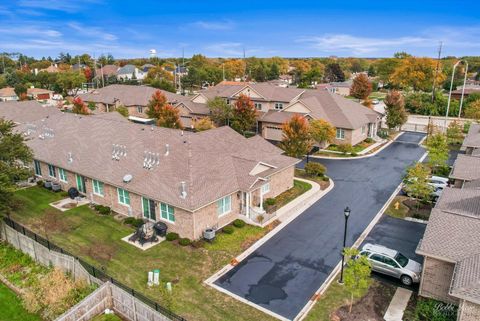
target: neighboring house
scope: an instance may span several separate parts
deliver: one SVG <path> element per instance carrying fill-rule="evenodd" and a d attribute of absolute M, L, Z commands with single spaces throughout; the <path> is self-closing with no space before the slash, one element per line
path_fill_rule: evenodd
<path fill-rule="evenodd" d="M 471 124 L 468 133 L 465 138 L 462 144 L 461 150 L 465 151 L 466 155 L 480 155 L 480 124 Z"/>
<path fill-rule="evenodd" d="M 453 169 L 449 177 L 454 180 L 454 186 L 458 188 L 464 188 L 466 183 L 468 187 L 471 182 L 480 180 L 480 157 L 469 156 L 467 155 L 459 154 L 453 166 Z"/>
<path fill-rule="evenodd" d="M 48 67 L 44 69 L 39 70 L 41 71 L 45 71 L 49 73 L 56 73 L 60 72 L 60 69 L 59 69 L 57 64 L 53 64 Z"/>
<path fill-rule="evenodd" d="M 77 64 L 73 64 L 71 67 L 72 70 L 76 71 L 85 69 L 87 66 L 85 64 L 81 63 L 75 63 Z"/>
<path fill-rule="evenodd" d="M 117 80 L 122 81 L 136 79 L 140 81 L 144 79 L 147 74 L 147 73 L 133 65 L 129 64 L 122 67 L 117 70 Z"/>
<path fill-rule="evenodd" d="M 27 91 L 27 96 L 32 99 L 37 100 L 47 100 L 52 99 L 54 92 L 50 90 L 38 88 L 28 88 Z M 14 101 L 19 99 L 19 97 L 17 96 L 13 87 L 7 87 L 0 89 L 0 101 Z"/>
<path fill-rule="evenodd" d="M 96 106 L 96 112 L 107 112 L 115 110 L 119 106 L 123 105 L 128 109 L 130 117 L 134 119 L 143 119 L 147 120 L 146 112 L 148 103 L 155 92 L 159 90 L 155 88 L 147 86 L 124 85 L 118 84 L 114 84 L 102 88 L 96 89 L 88 93 L 78 95 L 85 103 L 94 103 Z M 166 97 L 168 102 L 174 106 L 178 101 L 186 99 L 185 97 L 180 95 L 161 90 L 160 90 Z"/>
<path fill-rule="evenodd" d="M 477 93 L 475 94 L 480 94 L 480 88 L 479 86 L 475 86 L 473 87 L 465 88 L 464 93 L 464 99 L 469 98 L 467 97 L 471 94 Z M 459 89 L 452 91 L 451 97 L 455 99 L 456 99 L 460 100 L 462 95 L 462 89 Z"/>
<path fill-rule="evenodd" d="M 321 84 L 317 85 L 317 89 L 324 89 L 329 91 L 330 92 L 343 96 L 349 96 L 350 94 L 350 89 L 353 82 L 352 80 L 346 80 L 348 81 L 340 82 L 332 82 L 325 84 Z"/>
<path fill-rule="evenodd" d="M 140 69 L 141 70 L 146 73 L 148 73 L 148 72 L 150 69 L 155 67 L 155 65 L 151 64 L 145 64 L 141 66 Z"/>
<path fill-rule="evenodd" d="M 419 295 L 459 305 L 457 320 L 462 321 L 469 321 L 480 320 L 480 190 L 465 188 L 446 188 L 443 192 L 431 214 L 423 237 L 418 246 L 416 253 L 424 256 L 423 271 L 419 291 Z"/>
<path fill-rule="evenodd" d="M 325 119 L 338 129 L 334 144 L 348 143 L 354 145 L 359 143 L 369 137 L 375 138 L 380 125 L 381 115 L 374 111 L 356 102 L 331 93 L 325 90 L 315 90 L 279 87 L 268 83 L 235 83 L 231 84 L 223 82 L 218 85 L 202 91 L 190 99 L 194 103 L 205 104 L 211 99 L 218 97 L 225 99 L 228 104 L 234 104 L 241 94 L 249 96 L 258 111 L 258 132 L 265 138 L 272 141 L 280 141 L 282 137 L 282 124 L 289 120 L 293 115 L 298 114 L 302 115 L 308 119 Z M 205 109 L 206 115 L 209 110 Z"/>
<path fill-rule="evenodd" d="M 247 139 L 227 126 L 197 133 L 186 132 L 179 130 L 133 124 L 129 122 L 111 120 L 106 116 L 82 116 L 69 113 L 61 113 L 32 123 L 16 126 L 17 130 L 25 135 L 34 155 L 33 171 L 40 179 L 58 182 L 64 190 L 75 187 L 92 202 L 108 206 L 118 213 L 129 216 L 164 222 L 169 230 L 191 239 L 199 239 L 207 228 L 220 228 L 238 218 L 251 222 L 264 213 L 263 200 L 279 195 L 293 186 L 294 167 L 300 160 L 282 155 L 282 151 L 258 136 Z M 48 128 L 50 136 L 43 136 L 44 128 Z"/>
<path fill-rule="evenodd" d="M 0 102 L 0 118 L 4 118 L 15 122 L 19 124 L 23 124 L 30 123 L 34 121 L 47 118 L 51 116 L 57 115 L 62 113 L 58 108 L 48 105 L 42 105 L 36 101 L 29 100 L 27 101 L 14 101 Z"/>
<path fill-rule="evenodd" d="M 103 77 L 101 76 L 108 78 L 108 77 L 117 76 L 117 71 L 119 68 L 118 66 L 114 65 L 105 65 L 100 68 L 96 69 L 96 77 Z"/>

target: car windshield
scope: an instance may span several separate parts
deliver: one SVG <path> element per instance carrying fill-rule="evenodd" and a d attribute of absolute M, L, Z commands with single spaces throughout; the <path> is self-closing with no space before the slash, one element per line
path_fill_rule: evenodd
<path fill-rule="evenodd" d="M 408 263 L 409 259 L 400 253 L 397 253 L 396 257 L 395 255 L 395 260 L 403 267 L 405 267 Z"/>

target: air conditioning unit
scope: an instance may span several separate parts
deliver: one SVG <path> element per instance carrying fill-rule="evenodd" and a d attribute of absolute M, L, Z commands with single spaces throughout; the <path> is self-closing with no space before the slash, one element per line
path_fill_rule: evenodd
<path fill-rule="evenodd" d="M 203 233 L 203 238 L 208 241 L 210 242 L 214 240 L 215 238 L 216 231 L 212 228 L 207 228 Z"/>

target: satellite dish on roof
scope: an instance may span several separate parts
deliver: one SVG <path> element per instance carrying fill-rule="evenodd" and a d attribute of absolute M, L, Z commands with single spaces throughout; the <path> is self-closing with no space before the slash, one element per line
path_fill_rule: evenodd
<path fill-rule="evenodd" d="M 123 178 L 123 182 L 128 183 L 133 179 L 133 176 L 130 174 L 126 174 Z"/>

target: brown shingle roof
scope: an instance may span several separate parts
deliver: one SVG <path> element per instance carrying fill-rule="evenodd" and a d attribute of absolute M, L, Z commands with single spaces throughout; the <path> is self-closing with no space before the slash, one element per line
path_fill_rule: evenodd
<path fill-rule="evenodd" d="M 154 93 L 159 89 L 147 86 L 121 85 L 115 84 L 117 85 L 111 85 L 98 89 L 86 94 L 77 95 L 83 100 L 87 102 L 91 102 L 109 104 L 114 104 L 115 100 L 118 100 L 126 106 L 146 106 Z M 159 90 L 166 96 L 168 101 L 172 103 L 185 99 L 184 96 L 179 95 L 165 91 Z"/>
<path fill-rule="evenodd" d="M 31 122 L 51 116 L 63 113 L 55 107 L 49 106 L 43 106 L 38 102 L 33 100 L 31 101 L 16 101 L 0 102 L 0 117 L 19 123 L 24 123 Z"/>
<path fill-rule="evenodd" d="M 119 68 L 118 66 L 114 65 L 106 65 L 101 68 L 96 69 L 96 77 L 101 77 L 103 72 L 104 77 L 105 76 L 113 76 L 117 75 L 117 71 Z"/>
<path fill-rule="evenodd" d="M 469 156 L 461 154 L 459 154 L 456 159 L 454 164 L 452 173 L 450 175 L 451 178 L 464 180 L 469 181 L 473 180 L 480 179 L 480 157 Z"/>
<path fill-rule="evenodd" d="M 462 147 L 465 148 L 470 147 L 479 148 L 480 146 L 480 124 L 471 124 L 469 130 L 469 131 L 463 142 Z"/>
<path fill-rule="evenodd" d="M 276 166 L 276 171 L 295 165 L 299 160 L 282 155 L 280 151 L 271 147 L 270 143 L 262 139 L 246 139 L 228 127 L 222 127 L 194 134 L 177 130 L 139 125 L 121 121 L 113 121 L 100 116 L 80 116 L 66 113 L 46 119 L 37 127 L 46 126 L 53 129 L 55 134 L 53 138 L 40 139 L 37 134 L 32 134 L 28 144 L 34 151 L 35 158 L 70 171 L 75 172 L 159 201 L 192 211 L 208 204 L 226 195 L 245 188 L 244 181 L 249 181 L 257 177 L 248 177 L 252 168 L 237 165 L 237 159 L 241 158 L 253 163 L 263 162 Z M 159 153 L 160 164 L 149 170 L 143 168 L 144 151 Z M 127 156 L 117 161 L 112 159 L 112 144 L 118 144 L 127 146 Z M 186 182 L 188 196 L 184 199 L 180 197 L 180 187 L 182 181 Z M 132 182 L 124 183 L 123 176 L 130 173 L 133 177 Z M 73 156 L 73 162 L 69 163 L 66 156 L 70 151 Z M 170 154 L 165 155 L 166 144 L 169 144 Z M 260 174 L 263 176 L 274 172 Z"/>
<path fill-rule="evenodd" d="M 480 304 L 480 253 L 476 254 L 459 261 L 455 266 L 454 273 L 450 290 L 450 295 L 469 301 Z"/>

